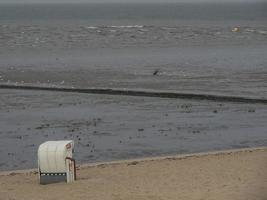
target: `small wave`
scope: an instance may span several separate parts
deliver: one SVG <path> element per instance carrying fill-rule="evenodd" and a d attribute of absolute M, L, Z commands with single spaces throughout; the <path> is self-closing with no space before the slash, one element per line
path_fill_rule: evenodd
<path fill-rule="evenodd" d="M 259 30 L 258 33 L 261 34 L 266 35 L 267 33 L 267 31 Z"/>
<path fill-rule="evenodd" d="M 85 28 L 90 29 L 97 29 L 99 27 L 92 26 L 88 26 Z"/>
<path fill-rule="evenodd" d="M 145 26 L 141 25 L 123 25 L 117 26 L 111 25 L 113 26 L 99 26 L 101 27 L 95 26 L 88 26 L 85 28 L 90 29 L 106 28 L 113 28 L 117 29 L 126 28 L 142 28 Z"/>
<path fill-rule="evenodd" d="M 250 29 L 248 28 L 244 30 L 247 32 L 251 32 L 252 33 L 256 31 L 254 29 Z"/>
<path fill-rule="evenodd" d="M 178 28 L 174 27 L 162 27 L 162 29 L 167 30 L 176 30 Z"/>
<path fill-rule="evenodd" d="M 116 28 L 142 28 L 145 26 L 141 25 L 127 25 L 125 26 L 109 26 L 107 27 Z"/>
<path fill-rule="evenodd" d="M 254 33 L 264 34 L 263 35 L 267 34 L 267 31 L 263 30 L 259 30 L 249 29 L 249 28 L 244 30 L 247 32 Z"/>

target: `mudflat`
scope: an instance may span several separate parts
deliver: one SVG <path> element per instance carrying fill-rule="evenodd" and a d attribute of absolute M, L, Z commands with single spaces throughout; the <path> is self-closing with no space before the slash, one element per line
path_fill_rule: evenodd
<path fill-rule="evenodd" d="M 29 200 L 42 199 L 50 200 L 55 199 L 85 199 L 104 200 L 137 199 L 142 200 L 179 199 L 194 200 L 192 199 L 241 200 L 247 199 L 254 200 L 262 200 L 267 199 L 267 148 L 257 148 L 208 153 L 186 155 L 123 161 L 90 165 L 80 167 L 78 171 L 78 180 L 72 184 L 58 183 L 60 184 L 39 185 L 36 172 L 32 171 L 16 172 L 2 172 L 0 175 L 0 199 L 10 200 L 25 199 Z"/>
<path fill-rule="evenodd" d="M 75 140 L 75 157 L 79 164 L 111 161 L 147 157 L 172 155 L 230 149 L 245 148 L 267 146 L 267 108 L 265 104 L 255 104 L 177 99 L 160 98 L 86 94 L 42 91 L 6 90 L 2 89 L 0 93 L 0 159 L 0 171 L 28 169 L 37 167 L 37 152 L 39 144 L 51 140 Z"/>

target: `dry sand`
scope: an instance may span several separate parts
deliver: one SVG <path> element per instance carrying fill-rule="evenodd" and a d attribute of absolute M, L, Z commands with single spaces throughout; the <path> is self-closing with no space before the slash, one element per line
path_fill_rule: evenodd
<path fill-rule="evenodd" d="M 211 199 L 222 200 L 267 200 L 267 148 L 259 148 L 257 149 L 248 149 L 201 154 L 187 155 L 173 157 L 151 158 L 147 159 L 116 162 L 84 166 L 78 171 L 78 179 L 75 183 L 69 184 L 61 183 L 42 186 L 38 184 L 37 174 L 33 172 L 5 172 L 0 174 L 0 199 L 8 200 L 54 199 L 84 199 L 103 200 L 138 199 L 142 200 L 179 199 L 192 200 L 190 199 L 205 200 Z"/>

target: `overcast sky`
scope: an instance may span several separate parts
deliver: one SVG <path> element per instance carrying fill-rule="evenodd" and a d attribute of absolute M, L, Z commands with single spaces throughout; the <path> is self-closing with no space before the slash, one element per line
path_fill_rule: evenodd
<path fill-rule="evenodd" d="M 93 3 L 118 2 L 127 2 L 131 3 L 140 2 L 180 2 L 206 2 L 204 1 L 213 2 L 257 2 L 255 1 L 267 2 L 267 0 L 0 0 L 0 3 L 77 3 L 75 2 L 79 3 L 83 2 L 84 3 Z"/>

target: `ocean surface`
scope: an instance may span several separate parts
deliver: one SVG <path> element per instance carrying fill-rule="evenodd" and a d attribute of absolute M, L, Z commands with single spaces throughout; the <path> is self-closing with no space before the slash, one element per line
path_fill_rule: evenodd
<path fill-rule="evenodd" d="M 267 33 L 267 3 L 251 3 L 245 4 L 223 3 L 217 4 L 211 3 L 205 4 L 176 3 L 178 4 L 50 4 L 0 5 L 0 32 L 1 52 L 15 48 L 39 49 L 54 48 L 94 48 L 144 46 L 174 46 L 186 44 L 227 43 L 244 43 L 265 42 Z M 238 34 L 232 34 L 231 28 L 242 26 L 242 32 Z"/>

